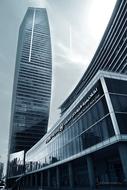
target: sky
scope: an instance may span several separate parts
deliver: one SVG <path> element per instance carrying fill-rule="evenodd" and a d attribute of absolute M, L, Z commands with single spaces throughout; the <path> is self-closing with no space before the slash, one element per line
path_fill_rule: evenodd
<path fill-rule="evenodd" d="M 51 33 L 52 46 L 53 64 L 52 100 L 49 123 L 49 127 L 50 129 L 59 117 L 60 110 L 58 108 L 62 103 L 68 96 L 75 87 L 78 82 L 81 78 L 88 66 L 98 46 L 112 13 L 116 0 L 19 0 L 0 0 L 0 161 L 6 163 L 8 145 L 9 129 L 11 109 L 11 101 L 12 97 L 13 83 L 15 64 L 16 52 L 18 36 L 18 30 L 26 11 L 29 6 L 38 7 L 46 7 L 48 14 Z"/>

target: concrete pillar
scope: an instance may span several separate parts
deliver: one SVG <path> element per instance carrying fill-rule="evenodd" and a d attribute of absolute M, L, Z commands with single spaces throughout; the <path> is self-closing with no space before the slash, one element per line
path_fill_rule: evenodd
<path fill-rule="evenodd" d="M 24 188 L 26 184 L 26 178 L 24 177 L 21 179 L 22 183 L 22 187 Z M 20 182 L 17 183 L 20 184 Z"/>
<path fill-rule="evenodd" d="M 31 180 L 30 182 L 31 178 L 29 174 L 28 176 L 28 187 L 30 187 L 30 184 Z"/>
<path fill-rule="evenodd" d="M 25 186 L 27 186 L 28 188 L 29 184 L 29 175 L 28 175 L 26 176 L 25 177 Z"/>
<path fill-rule="evenodd" d="M 47 175 L 48 187 L 50 187 L 51 186 L 50 181 L 50 170 L 48 168 L 48 170 L 47 173 L 48 171 Z"/>
<path fill-rule="evenodd" d="M 57 165 L 56 170 L 56 179 L 57 187 L 59 190 L 60 186 L 60 176 L 59 167 Z"/>
<path fill-rule="evenodd" d="M 37 173 L 34 174 L 35 180 L 35 187 L 38 187 L 38 177 Z"/>
<path fill-rule="evenodd" d="M 126 184 L 127 182 L 127 144 L 120 144 L 119 147 L 119 152 L 122 166 L 124 174 Z"/>
<path fill-rule="evenodd" d="M 42 188 L 43 186 L 43 172 L 41 172 L 40 175 L 40 182 Z"/>
<path fill-rule="evenodd" d="M 23 177 L 19 180 L 17 181 L 17 185 L 18 187 L 21 183 L 23 189 L 23 187 L 26 187 L 26 177 L 27 176 Z"/>
<path fill-rule="evenodd" d="M 95 175 L 94 171 L 93 162 L 92 158 L 89 156 L 87 156 L 87 165 L 88 169 L 89 181 L 91 190 L 95 189 Z"/>
<path fill-rule="evenodd" d="M 73 172 L 72 167 L 72 163 L 69 163 L 68 165 L 69 173 L 69 177 L 70 187 L 73 188 L 74 186 Z"/>
<path fill-rule="evenodd" d="M 30 177 L 30 187 L 33 187 L 33 174 L 31 174 Z"/>

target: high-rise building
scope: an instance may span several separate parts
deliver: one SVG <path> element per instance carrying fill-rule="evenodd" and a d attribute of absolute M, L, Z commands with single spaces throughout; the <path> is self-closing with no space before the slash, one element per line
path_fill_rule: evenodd
<path fill-rule="evenodd" d="M 47 129 L 49 113 L 51 92 L 52 65 L 51 45 L 49 25 L 46 9 L 44 8 L 34 8 L 30 7 L 27 11 L 19 30 L 19 35 L 17 52 L 14 81 L 12 101 L 11 119 L 10 128 L 9 153 L 14 153 L 22 150 L 26 151 L 36 143 L 46 133 Z"/>

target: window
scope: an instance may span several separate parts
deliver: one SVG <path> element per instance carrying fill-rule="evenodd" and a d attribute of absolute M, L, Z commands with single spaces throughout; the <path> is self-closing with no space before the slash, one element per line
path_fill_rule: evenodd
<path fill-rule="evenodd" d="M 105 79 L 109 92 L 116 93 L 127 94 L 127 81 L 120 80 L 116 79 L 111 79 L 107 78 Z"/>
<path fill-rule="evenodd" d="M 103 119 L 103 120 L 99 122 L 95 125 L 86 131 L 81 135 L 81 138 L 83 149 L 85 149 L 96 144 L 109 138 L 114 135 L 114 132 L 110 117 L 111 116 L 107 116 L 107 117 Z"/>
<path fill-rule="evenodd" d="M 127 134 L 127 124 L 126 126 L 127 122 L 127 114 L 125 113 L 116 113 L 116 117 L 120 130 L 121 133 L 123 134 Z"/>

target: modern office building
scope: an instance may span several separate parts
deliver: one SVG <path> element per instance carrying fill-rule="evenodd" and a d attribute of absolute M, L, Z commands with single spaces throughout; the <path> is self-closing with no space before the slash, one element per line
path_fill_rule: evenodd
<path fill-rule="evenodd" d="M 47 12 L 45 8 L 34 8 L 30 7 L 27 11 L 23 21 L 20 27 L 19 34 L 17 51 L 15 71 L 13 91 L 12 102 L 11 117 L 10 130 L 9 149 L 8 162 L 10 162 L 8 165 L 8 176 L 11 176 L 12 170 L 15 175 L 15 170 L 17 171 L 18 169 L 18 174 L 22 173 L 24 169 L 23 167 L 24 163 L 24 153 L 40 140 L 44 135 L 47 131 L 48 122 L 50 105 L 51 93 L 52 69 L 52 62 L 51 43 L 49 25 L 48 19 Z M 21 166 L 17 169 L 17 164 Z M 14 156 L 18 154 L 18 158 Z"/>
<path fill-rule="evenodd" d="M 34 146 L 26 153 L 26 173 L 24 177 L 26 181 L 26 186 L 41 186 L 59 189 L 61 187 L 73 189 L 78 188 L 86 189 L 98 187 L 104 189 L 107 185 L 107 188 L 118 189 L 116 187 L 127 188 L 127 130 L 126 126 L 127 120 L 127 107 L 126 103 L 127 99 L 127 75 L 118 74 L 111 72 L 99 71 L 70 107 L 63 115 L 55 126 Z"/>
<path fill-rule="evenodd" d="M 36 142 L 40 140 L 47 131 L 51 93 L 52 64 L 51 47 L 51 43 L 49 26 L 47 14 L 46 9 L 36 8 L 28 8 L 26 14 L 22 23 L 20 27 L 16 61 L 14 83 L 12 101 L 11 119 L 10 130 L 10 142 L 9 140 L 10 148 L 9 153 L 13 153 L 24 150 L 26 151 L 32 147 Z"/>
<path fill-rule="evenodd" d="M 29 150 L 25 153 L 25 172 L 17 176 L 16 187 L 22 187 L 23 186 L 35 189 L 41 187 L 42 189 L 69 190 L 93 190 L 97 189 L 106 190 L 104 189 L 120 190 L 127 189 L 127 118 L 127 35 L 127 15 L 127 0 L 117 0 L 112 16 L 103 37 L 93 58 L 89 66 L 84 75 L 74 90 L 67 99 L 61 106 L 61 117 L 57 122 L 48 132 L 44 137 Z M 16 177 L 10 177 L 10 182 L 13 183 Z"/>

